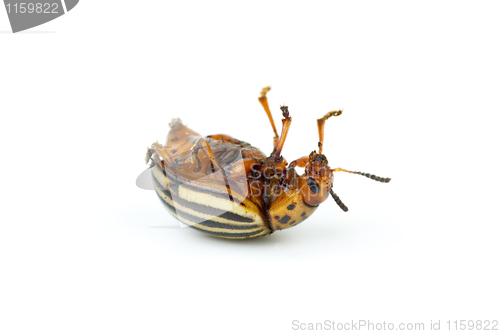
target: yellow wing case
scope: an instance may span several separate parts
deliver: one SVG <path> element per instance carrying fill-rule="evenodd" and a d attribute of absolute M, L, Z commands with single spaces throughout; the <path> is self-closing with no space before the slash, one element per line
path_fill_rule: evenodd
<path fill-rule="evenodd" d="M 256 205 L 246 199 L 230 198 L 228 194 L 222 191 L 218 191 L 175 180 L 157 165 L 151 168 L 152 172 L 155 190 L 166 209 L 177 219 L 183 223 L 197 230 L 216 237 L 235 239 L 243 239 L 266 235 L 270 233 L 270 229 L 266 226 Z"/>

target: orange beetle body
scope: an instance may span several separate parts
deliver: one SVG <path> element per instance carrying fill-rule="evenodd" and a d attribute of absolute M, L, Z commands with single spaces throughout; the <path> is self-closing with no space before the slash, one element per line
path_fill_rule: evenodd
<path fill-rule="evenodd" d="M 324 128 L 324 122 L 328 117 L 341 115 L 341 111 L 330 112 L 318 121 L 319 137 L 319 153 L 313 152 L 308 156 L 296 160 L 289 164 L 280 154 L 291 122 L 287 107 L 281 107 L 284 116 L 282 134 L 278 136 L 267 102 L 266 94 L 271 88 L 265 87 L 259 100 L 267 113 L 275 134 L 273 153 L 269 156 L 247 143 L 226 135 L 215 135 L 204 137 L 186 127 L 178 118 L 172 121 L 165 145 L 153 143 L 146 153 L 146 162 L 151 162 L 155 190 L 167 210 L 177 219 L 191 227 L 213 236 L 234 239 L 245 239 L 265 235 L 294 226 L 307 219 L 330 194 L 344 211 L 348 210 L 332 189 L 333 171 L 347 171 L 339 168 L 331 169 L 325 156 L 321 154 Z M 390 180 L 358 172 L 354 172 L 382 182 L 389 182 Z M 305 167 L 304 175 L 298 175 L 295 166 Z"/>

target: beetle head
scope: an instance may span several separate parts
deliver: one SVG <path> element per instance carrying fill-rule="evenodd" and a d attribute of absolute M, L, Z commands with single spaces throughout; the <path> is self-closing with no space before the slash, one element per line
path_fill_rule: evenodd
<path fill-rule="evenodd" d="M 333 179 L 333 170 L 328 165 L 328 160 L 323 154 L 319 154 L 314 151 L 309 155 L 309 160 L 305 168 L 305 173 L 299 178 L 299 188 L 302 194 L 305 203 L 310 206 L 317 206 L 326 200 L 332 187 Z"/>

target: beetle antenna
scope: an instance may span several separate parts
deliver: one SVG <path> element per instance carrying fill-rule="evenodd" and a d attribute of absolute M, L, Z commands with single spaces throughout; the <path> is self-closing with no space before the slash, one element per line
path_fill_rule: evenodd
<path fill-rule="evenodd" d="M 345 212 L 349 211 L 348 210 L 347 206 L 341 201 L 337 194 L 334 193 L 332 189 L 329 190 L 329 191 L 332 197 L 340 208 Z"/>
<path fill-rule="evenodd" d="M 323 143 L 324 137 L 324 131 L 325 121 L 329 118 L 333 116 L 339 116 L 341 115 L 343 111 L 341 110 L 337 110 L 339 111 L 331 111 L 321 118 L 317 120 L 318 129 L 319 135 L 319 140 L 318 144 L 319 150 L 319 154 L 322 154 Z"/>
<path fill-rule="evenodd" d="M 341 171 L 344 172 L 361 175 L 376 181 L 384 183 L 387 183 L 391 181 L 391 178 L 383 178 L 372 174 L 360 172 L 356 172 L 347 170 L 340 168 L 336 168 L 331 171 L 337 172 Z"/>

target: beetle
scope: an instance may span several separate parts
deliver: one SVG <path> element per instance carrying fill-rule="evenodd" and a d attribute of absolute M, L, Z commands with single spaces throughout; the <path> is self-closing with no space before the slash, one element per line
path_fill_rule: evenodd
<path fill-rule="evenodd" d="M 322 154 L 325 122 L 328 118 L 342 115 L 342 110 L 331 111 L 317 121 L 319 135 L 318 152 L 314 151 L 288 164 L 281 154 L 292 120 L 287 106 L 280 106 L 283 115 L 281 135 L 278 135 L 266 96 L 271 87 L 264 87 L 258 98 L 268 117 L 274 132 L 273 152 L 268 156 L 248 143 L 227 135 L 219 134 L 203 137 L 183 124 L 180 119 L 174 119 L 170 124 L 170 128 L 165 145 L 155 142 L 147 150 L 145 163 L 150 163 L 155 191 L 165 207 L 175 218 L 195 229 L 216 237 L 235 239 L 244 239 L 273 234 L 274 231 L 283 230 L 297 225 L 306 219 L 331 195 L 342 211 L 349 211 L 332 189 L 334 172 L 346 172 L 361 175 L 376 181 L 388 183 L 391 178 L 383 178 L 370 174 L 329 167 L 327 158 Z M 299 176 L 294 167 L 304 167 L 304 173 Z"/>

